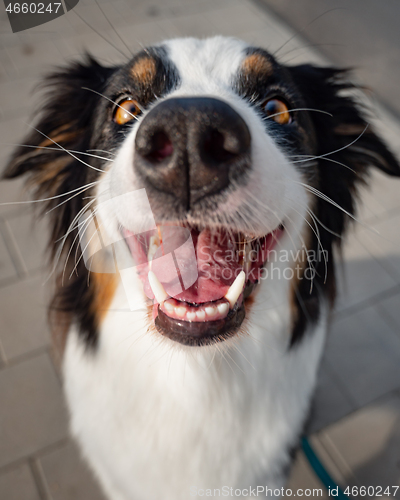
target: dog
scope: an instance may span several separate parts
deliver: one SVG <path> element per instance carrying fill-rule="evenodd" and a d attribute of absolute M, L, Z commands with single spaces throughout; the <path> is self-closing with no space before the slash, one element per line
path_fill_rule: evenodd
<path fill-rule="evenodd" d="M 228 496 L 238 488 L 243 498 L 255 498 L 253 487 L 265 485 L 273 490 L 284 486 L 293 456 L 306 421 L 335 296 L 335 262 L 350 221 L 355 218 L 358 187 L 367 182 L 370 166 L 394 176 L 400 176 L 400 164 L 365 119 L 346 70 L 308 65 L 283 66 L 268 52 L 232 38 L 218 37 L 207 39 L 173 39 L 141 51 L 124 65 L 105 67 L 89 56 L 47 77 L 48 97 L 32 132 L 13 155 L 3 176 L 8 179 L 26 174 L 37 199 L 42 199 L 51 224 L 50 246 L 57 288 L 50 309 L 55 341 L 62 352 L 62 370 L 73 435 L 109 500 L 182 500 L 198 496 Z"/>

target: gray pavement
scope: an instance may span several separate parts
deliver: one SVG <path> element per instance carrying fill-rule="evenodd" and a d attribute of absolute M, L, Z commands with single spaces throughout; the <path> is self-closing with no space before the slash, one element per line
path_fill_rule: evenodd
<path fill-rule="evenodd" d="M 341 292 L 320 374 L 309 430 L 313 444 L 332 476 L 342 485 L 400 485 L 400 241 L 399 236 L 400 214 L 399 184 L 376 172 L 372 179 L 372 188 L 364 193 L 365 205 L 344 250 L 346 280 L 341 283 Z M 67 415 L 62 396 L 60 378 L 53 361 L 46 321 L 46 299 L 43 242 L 46 236 L 46 221 L 33 227 L 31 207 L 9 205 L 0 207 L 0 500 L 100 500 L 102 496 L 96 483 L 79 457 L 77 449 L 68 436 Z M 323 64 L 329 63 L 318 48 L 304 48 L 308 43 L 303 36 L 292 38 L 295 32 L 259 3 L 243 0 L 166 0 L 158 5 L 148 0 L 100 0 L 105 11 L 120 34 L 134 51 L 147 44 L 175 36 L 233 35 L 273 51 L 285 44 L 286 60 L 296 63 L 310 61 Z M 12 34 L 7 21 L 0 8 L 0 140 L 1 144 L 0 170 L 12 148 L 3 144 L 19 142 L 26 130 L 41 96 L 31 93 L 41 75 L 51 67 L 78 56 L 87 48 L 103 61 L 114 63 L 122 60 L 119 52 L 88 28 L 73 11 L 47 25 L 19 34 Z M 93 0 L 81 0 L 75 11 L 115 44 L 120 43 Z M 291 488 L 312 488 L 321 487 L 302 453 L 298 453 L 290 481 Z M 400 123 L 377 107 L 380 131 L 399 154 Z M 20 181 L 0 183 L 0 202 L 25 200 Z M 310 2 L 306 0 L 278 0 L 273 4 L 297 4 L 298 17 Z"/>

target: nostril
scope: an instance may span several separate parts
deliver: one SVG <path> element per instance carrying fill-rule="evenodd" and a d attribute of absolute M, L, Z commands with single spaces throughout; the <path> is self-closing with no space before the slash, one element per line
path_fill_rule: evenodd
<path fill-rule="evenodd" d="M 174 148 L 170 139 L 166 133 L 162 131 L 156 131 L 151 138 L 151 147 L 149 152 L 145 155 L 148 160 L 155 162 L 161 162 L 166 158 L 172 156 Z"/>
<path fill-rule="evenodd" d="M 205 156 L 209 159 L 219 163 L 226 162 L 235 157 L 240 153 L 239 141 L 233 136 L 226 134 L 225 135 L 216 129 L 211 129 L 207 131 L 203 140 L 202 149 Z"/>

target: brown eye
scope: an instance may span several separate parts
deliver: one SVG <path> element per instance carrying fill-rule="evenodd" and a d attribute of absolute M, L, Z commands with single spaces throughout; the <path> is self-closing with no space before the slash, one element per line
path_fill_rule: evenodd
<path fill-rule="evenodd" d="M 115 108 L 113 116 L 113 121 L 119 125 L 123 125 L 127 123 L 132 120 L 142 112 L 138 104 L 133 98 L 127 98 L 120 101 Z"/>
<path fill-rule="evenodd" d="M 292 117 L 286 104 L 282 101 L 278 99 L 271 99 L 263 102 L 262 108 L 267 117 L 269 117 L 277 123 L 281 125 L 286 125 L 292 123 Z"/>

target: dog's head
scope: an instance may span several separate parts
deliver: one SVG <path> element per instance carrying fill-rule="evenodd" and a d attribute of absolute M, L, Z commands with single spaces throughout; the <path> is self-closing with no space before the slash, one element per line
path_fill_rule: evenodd
<path fill-rule="evenodd" d="M 159 333 L 187 345 L 209 344 L 235 334 L 250 316 L 255 295 L 261 304 L 283 302 L 291 306 L 291 343 L 300 340 L 309 322 L 317 320 L 322 300 L 334 300 L 333 246 L 339 244 L 348 220 L 354 215 L 357 185 L 364 181 L 370 164 L 392 175 L 400 175 L 399 164 L 366 122 L 349 93 L 352 87 L 343 71 L 306 65 L 293 67 L 281 66 L 269 53 L 236 40 L 219 37 L 205 40 L 177 39 L 144 50 L 123 66 L 106 68 L 89 58 L 49 77 L 51 92 L 36 129 L 24 142 L 37 149 L 18 148 L 5 174 L 9 178 L 28 173 L 39 197 L 48 199 L 47 208 L 53 209 L 51 245 L 66 281 L 59 288 L 55 304 L 75 318 L 85 339 L 95 342 L 102 314 L 110 304 L 116 285 L 116 274 L 89 271 L 73 247 L 79 240 L 77 233 L 94 221 L 114 244 L 106 245 L 101 259 L 112 262 L 122 271 L 116 252 L 133 257 L 136 268 L 133 284 L 152 307 L 147 321 L 155 324 Z M 90 209 L 90 220 L 79 217 Z M 273 277 L 274 264 L 281 274 Z M 123 240 L 116 251 L 115 242 Z"/>

